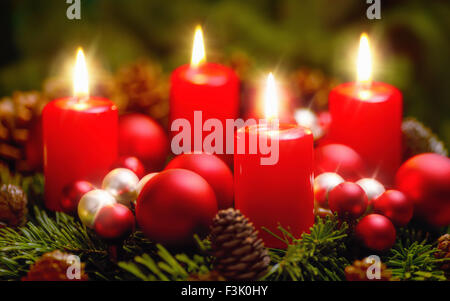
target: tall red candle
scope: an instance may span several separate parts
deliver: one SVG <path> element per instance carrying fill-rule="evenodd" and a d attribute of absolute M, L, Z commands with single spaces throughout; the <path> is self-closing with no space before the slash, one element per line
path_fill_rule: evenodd
<path fill-rule="evenodd" d="M 78 180 L 87 180 L 98 184 L 109 170 L 111 166 L 117 158 L 118 146 L 118 112 L 116 106 L 108 99 L 86 96 L 87 80 L 84 87 L 75 87 L 77 96 L 54 100 L 45 106 L 43 113 L 44 168 L 45 180 L 45 202 L 48 209 L 53 210 L 60 210 L 60 201 L 62 197 L 62 190 L 71 183 Z M 78 53 L 77 66 L 84 63 L 83 54 Z M 85 81 L 88 75 L 80 73 L 78 67 L 78 77 L 86 77 L 85 79 L 75 79 Z M 81 86 L 78 82 L 74 86 Z M 85 72 L 85 67 L 80 69 Z M 77 89 L 82 89 L 78 94 Z"/>
<path fill-rule="evenodd" d="M 370 57 L 370 50 L 368 44 L 367 36 L 363 35 L 361 39 L 360 52 L 358 59 L 358 81 L 339 85 L 330 92 L 329 101 L 329 109 L 332 120 L 327 141 L 344 144 L 351 147 L 360 154 L 374 175 L 387 183 L 391 182 L 401 162 L 401 133 L 402 111 L 402 95 L 398 89 L 390 85 L 379 82 L 371 82 L 370 75 L 371 68 Z"/>
<path fill-rule="evenodd" d="M 220 120 L 223 126 L 225 138 L 225 123 L 226 119 L 235 119 L 238 117 L 239 103 L 239 81 L 237 76 L 233 70 L 225 66 L 217 64 L 205 62 L 205 53 L 201 28 L 197 28 L 194 41 L 194 46 L 191 64 L 181 66 L 174 71 L 171 76 L 170 103 L 170 125 L 176 120 L 181 118 L 187 120 L 191 126 L 191 147 L 190 151 L 203 151 L 203 143 L 195 145 L 194 140 L 194 111 L 200 111 L 202 115 L 202 121 L 214 118 Z M 203 131 L 202 135 L 202 139 L 208 135 L 210 131 Z M 224 143 L 222 153 L 226 154 L 226 143 Z M 172 130 L 172 137 L 180 131 Z M 232 155 L 227 157 L 229 160 Z"/>
<path fill-rule="evenodd" d="M 285 248 L 286 244 L 261 228 L 264 227 L 279 236 L 284 236 L 278 229 L 279 225 L 288 230 L 296 237 L 300 237 L 302 233 L 308 231 L 314 222 L 313 205 L 313 137 L 310 130 L 297 125 L 281 124 L 277 127 L 273 128 L 270 123 L 250 126 L 239 129 L 236 134 L 236 142 L 234 158 L 235 186 L 235 206 L 243 212 L 253 222 L 267 246 L 277 248 Z M 263 155 L 260 148 L 254 155 L 249 150 L 250 141 L 260 140 L 262 138 L 267 139 L 271 145 L 278 144 L 278 161 L 271 165 L 262 165 L 261 159 L 269 156 Z M 245 141 L 245 151 L 239 153 L 238 149 L 243 140 Z"/>

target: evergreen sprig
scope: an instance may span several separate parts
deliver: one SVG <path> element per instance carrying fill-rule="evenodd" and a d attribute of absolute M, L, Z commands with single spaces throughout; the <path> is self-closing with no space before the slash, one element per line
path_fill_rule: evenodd
<path fill-rule="evenodd" d="M 44 253 L 59 250 L 82 256 L 106 256 L 105 245 L 101 240 L 92 238 L 85 226 L 74 220 L 74 218 L 62 213 L 56 213 L 54 218 L 48 216 L 46 212 L 34 207 L 34 221 L 30 221 L 23 227 L 17 229 L 9 228 L 0 229 L 0 279 L 4 279 L 19 278 L 26 273 L 30 265 L 40 258 Z"/>
<path fill-rule="evenodd" d="M 134 276 L 137 280 L 150 281 L 186 281 L 191 274 L 205 274 L 210 271 L 211 267 L 206 257 L 195 254 L 192 258 L 185 254 L 178 254 L 174 256 L 166 249 L 158 243 L 157 248 L 156 256 L 153 257 L 148 254 L 144 254 L 140 256 L 136 256 L 133 262 L 120 262 L 118 267 L 120 267 Z"/>
<path fill-rule="evenodd" d="M 345 223 L 341 224 L 334 218 L 328 218 L 324 219 L 319 219 L 311 228 L 309 233 L 304 233 L 300 239 L 296 238 L 285 229 L 280 226 L 279 229 L 283 234 L 283 238 L 276 236 L 287 244 L 287 250 L 275 249 L 270 250 L 271 259 L 274 264 L 265 278 L 267 280 L 332 280 L 336 281 L 345 279 L 344 268 L 348 263 L 347 259 L 343 256 L 346 248 L 344 243 L 347 236 L 346 232 L 348 228 Z"/>
<path fill-rule="evenodd" d="M 393 278 L 400 280 L 408 280 L 421 281 L 426 280 L 443 281 L 447 280 L 443 271 L 438 268 L 439 265 L 443 263 L 443 261 L 449 259 L 438 259 L 433 255 L 438 251 L 432 244 L 427 244 L 425 240 L 421 242 L 415 241 L 405 246 L 401 240 L 396 243 L 396 244 L 390 251 L 390 255 L 386 262 L 387 267 L 392 271 Z"/>

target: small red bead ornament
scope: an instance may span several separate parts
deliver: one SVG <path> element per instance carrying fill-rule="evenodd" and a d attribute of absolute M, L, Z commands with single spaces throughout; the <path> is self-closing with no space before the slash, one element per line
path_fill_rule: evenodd
<path fill-rule="evenodd" d="M 407 198 L 405 194 L 397 190 L 388 190 L 380 196 L 373 201 L 373 212 L 381 214 L 387 217 L 397 226 L 406 226 L 412 218 L 413 214 L 414 206 L 412 202 Z"/>
<path fill-rule="evenodd" d="M 368 203 L 368 199 L 363 189 L 358 185 L 354 183 L 350 182 L 343 182 L 331 190 L 328 195 L 329 207 L 333 212 L 337 212 L 339 216 L 345 217 L 356 218 L 360 217 L 366 210 Z"/>
<path fill-rule="evenodd" d="M 360 220 L 356 227 L 356 235 L 367 248 L 378 251 L 382 251 L 390 249 L 394 245 L 396 238 L 396 231 L 394 226 L 390 220 L 386 217 L 382 215 L 378 214 L 369 214 Z"/>

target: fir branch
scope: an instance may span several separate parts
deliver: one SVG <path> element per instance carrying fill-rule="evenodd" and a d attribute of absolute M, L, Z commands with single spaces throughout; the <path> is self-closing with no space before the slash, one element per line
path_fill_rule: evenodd
<path fill-rule="evenodd" d="M 191 274 L 205 274 L 210 271 L 210 265 L 205 257 L 199 255 L 195 255 L 191 258 L 185 254 L 178 254 L 174 256 L 161 245 L 157 244 L 156 258 L 152 258 L 149 254 L 145 254 L 135 257 L 133 262 L 120 262 L 118 266 L 135 277 L 136 280 L 151 281 L 186 281 Z"/>
<path fill-rule="evenodd" d="M 265 278 L 265 280 L 342 280 L 345 278 L 344 269 L 348 263 L 347 259 L 343 256 L 345 249 L 345 240 L 347 236 L 346 232 L 348 227 L 345 223 L 340 226 L 338 221 L 334 218 L 326 218 L 325 220 L 319 219 L 311 228 L 310 233 L 304 233 L 300 239 L 296 239 L 286 230 L 280 226 L 279 229 L 283 234 L 283 238 L 278 238 L 287 243 L 287 250 L 275 249 L 271 249 L 270 254 L 274 264 Z"/>
<path fill-rule="evenodd" d="M 420 281 L 424 280 L 445 281 L 446 279 L 442 270 L 439 270 L 438 266 L 448 259 L 439 259 L 435 258 L 434 253 L 438 251 L 431 244 L 427 244 L 425 240 L 421 242 L 415 241 L 410 244 L 405 246 L 400 239 L 392 249 L 391 248 L 390 255 L 386 262 L 387 267 L 392 271 L 392 275 L 395 279 L 402 280 L 407 280 Z"/>
<path fill-rule="evenodd" d="M 104 244 L 99 240 L 92 239 L 85 226 L 74 220 L 74 218 L 62 213 L 56 213 L 54 218 L 49 217 L 46 212 L 34 207 L 34 218 L 35 222 L 29 222 L 23 227 L 17 229 L 7 228 L 0 229 L 0 279 L 18 279 L 28 271 L 29 266 L 42 256 L 43 254 L 57 249 L 84 257 L 105 257 L 107 254 Z"/>

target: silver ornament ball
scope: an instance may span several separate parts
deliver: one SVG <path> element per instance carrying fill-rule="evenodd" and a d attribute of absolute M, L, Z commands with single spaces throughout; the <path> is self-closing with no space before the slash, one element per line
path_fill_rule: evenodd
<path fill-rule="evenodd" d="M 82 196 L 78 205 L 78 214 L 80 219 L 83 224 L 90 228 L 93 228 L 96 216 L 100 209 L 107 205 L 110 205 L 116 203 L 115 198 L 111 194 L 103 190 L 97 189 L 88 192 Z"/>
<path fill-rule="evenodd" d="M 302 126 L 306 128 L 310 129 L 313 134 L 314 139 L 318 139 L 322 137 L 324 135 L 324 131 L 323 130 L 319 123 L 317 116 L 314 112 L 309 109 L 297 109 L 294 114 L 294 117 L 297 123 Z"/>
<path fill-rule="evenodd" d="M 336 173 L 330 172 L 325 172 L 315 177 L 314 182 L 314 189 L 316 190 L 323 189 L 327 191 L 331 190 L 332 189 L 336 186 L 345 181 L 341 176 Z"/>
<path fill-rule="evenodd" d="M 102 188 L 114 196 L 118 202 L 124 205 L 128 206 L 137 199 L 137 186 L 139 182 L 139 179 L 136 174 L 132 171 L 128 169 L 124 168 L 117 168 L 108 173 L 105 177 L 102 184 Z"/>
<path fill-rule="evenodd" d="M 378 181 L 374 179 L 370 178 L 364 178 L 359 180 L 355 183 L 357 184 L 364 190 L 368 198 L 369 202 L 375 199 L 379 196 L 385 192 L 385 187 Z"/>

